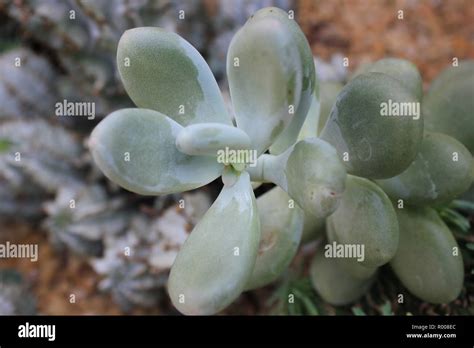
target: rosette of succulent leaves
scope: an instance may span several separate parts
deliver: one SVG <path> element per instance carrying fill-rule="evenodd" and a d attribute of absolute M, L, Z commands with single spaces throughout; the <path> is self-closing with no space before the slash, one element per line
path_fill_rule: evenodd
<path fill-rule="evenodd" d="M 423 113 L 418 109 L 422 94 L 420 75 L 412 64 L 403 60 L 383 60 L 353 79 L 339 94 L 320 137 L 316 138 L 319 119 L 319 90 L 309 45 L 295 21 L 285 12 L 276 8 L 265 8 L 255 13 L 234 36 L 227 55 L 227 71 L 236 127 L 227 112 L 215 80 L 201 55 L 180 35 L 158 28 L 137 28 L 125 32 L 118 45 L 117 64 L 125 89 L 138 108 L 118 110 L 106 117 L 93 131 L 89 145 L 96 163 L 108 178 L 130 191 L 145 195 L 159 195 L 190 190 L 204 185 L 221 176 L 224 185 L 221 193 L 185 242 L 172 267 L 168 284 L 169 295 L 176 308 L 184 314 L 214 314 L 229 305 L 242 291 L 262 286 L 278 278 L 292 260 L 303 234 L 312 234 L 327 216 L 327 239 L 345 245 L 359 244 L 365 247 L 363 262 L 350 258 L 337 259 L 326 257 L 320 249 L 312 264 L 311 273 L 314 286 L 323 299 L 336 305 L 353 301 L 369 288 L 378 267 L 389 262 L 404 285 L 415 295 L 429 302 L 449 302 L 461 292 L 463 273 L 462 260 L 450 231 L 427 205 L 450 200 L 467 189 L 472 181 L 472 156 L 463 144 L 447 135 L 423 132 Z M 381 113 L 382 104 L 413 106 L 412 115 L 386 116 Z M 252 182 L 273 182 L 277 187 L 255 200 Z M 420 254 L 432 263 L 417 263 Z"/>
<path fill-rule="evenodd" d="M 109 102 L 127 104 L 127 100 L 123 98 L 123 90 L 116 80 L 114 55 L 113 51 L 121 32 L 136 25 L 149 25 L 166 24 L 166 18 L 171 16 L 169 1 L 138 1 L 132 2 L 121 0 L 112 2 L 103 0 L 93 1 L 28 0 L 20 2 L 11 2 L 6 5 L 6 13 L 19 24 L 21 30 L 32 38 L 42 46 L 48 48 L 65 78 L 58 79 L 56 83 L 61 97 L 74 101 L 81 100 L 87 100 L 95 103 L 97 114 L 107 113 Z M 186 10 L 190 16 L 193 12 L 196 2 L 187 2 Z"/>

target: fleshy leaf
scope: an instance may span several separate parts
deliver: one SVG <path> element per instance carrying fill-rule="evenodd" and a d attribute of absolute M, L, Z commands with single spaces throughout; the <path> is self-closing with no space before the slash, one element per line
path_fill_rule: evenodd
<path fill-rule="evenodd" d="M 113 112 L 98 124 L 92 133 L 89 144 L 95 161 L 99 167 L 109 179 L 130 191 L 145 195 L 156 195 L 180 192 L 197 188 L 211 182 L 219 176 L 222 170 L 223 166 L 217 163 L 215 158 L 204 156 L 188 156 L 177 150 L 175 143 L 177 135 L 182 128 L 179 124 L 161 113 L 152 110 L 142 109 L 124 109 Z"/>
<path fill-rule="evenodd" d="M 377 185 L 369 180 L 353 176 L 348 176 L 345 190 L 338 208 L 328 219 L 333 229 L 333 234 L 329 239 L 330 242 L 336 242 L 340 244 L 361 244 L 364 248 L 364 258 L 360 263 L 367 267 L 378 267 L 390 261 L 395 254 L 398 244 L 399 234 L 396 214 L 389 198 Z"/>
<path fill-rule="evenodd" d="M 280 155 L 276 156 L 265 154 L 259 157 L 256 168 L 248 167 L 247 169 L 251 176 L 252 180 L 275 183 L 288 193 L 305 212 L 319 218 L 323 218 L 333 213 L 336 209 L 345 185 L 346 174 L 345 167 L 339 158 L 334 147 L 319 138 L 309 138 L 300 141 Z"/>
<path fill-rule="evenodd" d="M 339 258 L 338 261 L 339 266 L 346 272 L 353 277 L 357 279 L 367 279 L 373 276 L 378 269 L 378 267 L 367 267 L 362 264 L 357 258 L 351 257 L 345 257 L 343 258 Z M 333 220 L 328 218 L 326 221 L 326 233 L 328 240 L 334 251 L 338 245 L 342 245 L 337 242 L 337 236 L 335 232 L 334 224 Z M 365 256 L 365 247 L 364 249 L 364 258 Z"/>
<path fill-rule="evenodd" d="M 463 287 L 464 273 L 463 261 L 458 245 L 451 232 L 434 210 L 430 208 L 406 208 L 397 210 L 400 227 L 400 242 L 396 255 L 390 263 L 396 275 L 407 289 L 416 296 L 425 301 L 438 304 L 451 302 L 459 295 Z"/>
<path fill-rule="evenodd" d="M 317 137 L 317 133 L 318 125 L 320 114 L 320 107 L 321 107 L 319 98 L 314 92 L 312 96 L 312 101 L 304 122 L 299 134 L 297 140 L 302 140 L 308 138 Z M 278 154 L 273 145 L 270 149 L 271 154 Z"/>
<path fill-rule="evenodd" d="M 423 131 L 423 120 L 418 99 L 403 85 L 397 80 L 385 74 L 372 72 L 358 76 L 345 86 L 338 97 L 320 137 L 335 146 L 349 173 L 355 175 L 370 178 L 380 179 L 394 176 L 405 170 L 414 159 L 421 143 Z"/>
<path fill-rule="evenodd" d="M 319 100 L 319 82 L 315 71 L 315 67 L 312 52 L 306 37 L 295 20 L 289 18 L 288 13 L 277 8 L 271 7 L 259 11 L 255 13 L 254 18 L 258 19 L 267 17 L 280 19 L 283 23 L 287 24 L 299 49 L 300 56 L 303 62 L 303 89 L 301 93 L 300 103 L 294 117 L 286 129 L 277 138 L 270 148 L 270 153 L 277 155 L 283 152 L 288 148 L 295 143 L 309 111 L 309 107 L 319 107 L 319 105 L 313 105 L 312 100 L 313 96 Z"/>
<path fill-rule="evenodd" d="M 295 255 L 301 239 L 304 221 L 304 213 L 297 205 L 291 204 L 291 198 L 280 187 L 276 187 L 257 198 L 257 206 L 260 218 L 261 234 L 259 249 L 254 269 L 250 279 L 246 285 L 246 289 L 252 289 L 261 287 L 277 279 L 288 266 Z"/>
<path fill-rule="evenodd" d="M 323 248 L 319 248 L 316 253 L 310 267 L 310 276 L 313 286 L 324 301 L 336 306 L 348 304 L 355 301 L 368 291 L 370 287 L 373 283 L 374 277 L 367 279 L 357 279 L 346 272 L 339 264 L 340 259 L 334 258 L 327 258 L 325 257 Z"/>
<path fill-rule="evenodd" d="M 411 62 L 407 60 L 398 58 L 385 58 L 375 62 L 372 64 L 368 64 L 361 69 L 359 73 L 377 72 L 386 74 L 396 79 L 404 85 L 408 89 L 410 93 L 414 95 L 421 101 L 423 94 L 422 78 L 416 66 Z M 355 74 L 353 77 L 357 76 L 359 74 Z"/>
<path fill-rule="evenodd" d="M 310 104 L 310 99 L 314 86 L 314 66 L 311 58 L 310 66 L 306 55 L 302 56 L 300 45 L 303 39 L 296 33 L 295 23 L 279 10 L 275 8 L 268 8 L 260 11 L 248 20 L 246 24 L 236 33 L 230 45 L 227 57 L 227 71 L 231 96 L 235 110 L 237 126 L 246 132 L 251 139 L 254 147 L 260 155 L 274 142 L 296 116 L 298 111 L 305 117 Z M 304 117 L 299 127 L 298 131 L 304 121 Z"/>
<path fill-rule="evenodd" d="M 318 137 L 325 125 L 328 119 L 333 106 L 335 103 L 339 94 L 343 87 L 342 83 L 331 81 L 321 83 L 320 88 L 320 113 L 317 127 L 317 131 Z"/>
<path fill-rule="evenodd" d="M 181 130 L 177 137 L 176 145 L 180 151 L 189 155 L 201 155 L 218 156 L 218 152 L 221 150 L 234 150 L 251 149 L 251 141 L 247 134 L 241 130 L 233 126 L 229 126 L 218 123 L 202 123 L 187 126 Z"/>
<path fill-rule="evenodd" d="M 227 111 L 218 86 L 213 75 L 204 59 L 194 47 L 178 35 L 160 28 L 148 27 L 142 27 L 125 31 L 118 44 L 117 63 L 121 78 L 127 92 L 136 105 L 141 108 L 156 110 L 170 117 L 183 126 L 190 124 L 206 122 L 215 122 L 227 124 L 231 124 Z"/>
<path fill-rule="evenodd" d="M 450 136 L 439 133 L 434 133 L 426 132 L 420 150 L 415 159 L 409 167 L 402 173 L 397 176 L 388 179 L 375 181 L 394 200 L 402 199 L 406 203 L 413 205 L 433 205 L 443 203 L 447 203 L 455 198 L 460 194 L 468 190 L 472 182 L 471 173 L 471 169 L 474 164 L 471 153 L 459 142 Z"/>
<path fill-rule="evenodd" d="M 223 309 L 236 299 L 243 290 L 252 272 L 256 259 L 260 237 L 260 226 L 258 214 L 256 208 L 256 201 L 250 183 L 249 176 L 246 172 L 242 172 L 234 183 L 225 185 L 219 196 L 200 222 L 195 227 L 179 253 L 171 270 L 168 286 L 170 297 L 175 307 L 181 312 L 189 315 L 193 314 L 206 315 L 213 314 Z"/>
<path fill-rule="evenodd" d="M 452 66 L 442 72 L 433 82 L 428 92 L 423 99 L 423 112 L 425 116 L 426 129 L 430 131 L 438 132 L 450 135 L 465 145 L 470 152 L 474 155 L 474 60 L 461 61 L 457 67 Z"/>
<path fill-rule="evenodd" d="M 311 138 L 299 142 L 293 147 L 291 153 L 288 158 L 285 171 L 288 185 L 288 194 L 308 213 L 321 218 L 329 215 L 336 210 L 339 203 L 340 198 L 345 186 L 346 172 L 342 163 L 337 156 L 335 149 L 329 144 L 318 138 Z"/>

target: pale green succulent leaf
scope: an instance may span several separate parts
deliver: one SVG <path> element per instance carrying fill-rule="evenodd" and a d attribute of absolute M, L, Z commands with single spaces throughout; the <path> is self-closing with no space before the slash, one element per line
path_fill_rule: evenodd
<path fill-rule="evenodd" d="M 178 35 L 160 28 L 148 27 L 142 27 L 128 30 L 124 33 L 119 41 L 117 53 L 117 64 L 125 89 L 135 104 L 139 107 L 158 111 L 170 117 L 183 126 L 190 124 L 206 122 L 216 122 L 230 125 L 231 122 L 217 84 L 208 65 L 198 51 L 190 44 Z"/>
<path fill-rule="evenodd" d="M 347 84 L 339 94 L 320 137 L 335 146 L 349 173 L 355 175 L 370 178 L 380 179 L 394 176 L 405 170 L 414 159 L 421 143 L 423 131 L 423 119 L 418 99 L 396 79 L 385 74 L 372 72 L 360 75 Z"/>
<path fill-rule="evenodd" d="M 464 192 L 468 190 L 472 182 L 471 171 L 474 164 L 472 155 L 460 142 L 450 136 L 439 133 L 426 132 L 420 150 L 412 163 L 403 173 L 388 179 L 375 181 L 395 201 L 401 199 L 406 203 L 412 205 L 435 205 L 449 202 Z"/>
<path fill-rule="evenodd" d="M 453 137 L 465 145 L 464 146 L 474 155 L 474 60 L 460 61 L 458 66 L 452 66 L 444 70 L 433 82 L 428 92 L 423 99 L 423 112 L 425 117 L 426 129 L 430 131 L 444 133 Z"/>
<path fill-rule="evenodd" d="M 306 213 L 322 219 L 335 211 L 345 187 L 346 173 L 345 168 L 338 156 L 334 147 L 322 140 L 317 138 L 308 138 L 297 143 L 287 151 L 290 151 L 285 167 L 285 173 L 287 184 L 286 188 L 288 193 Z"/>
<path fill-rule="evenodd" d="M 312 284 L 315 289 L 324 301 L 336 306 L 348 304 L 355 301 L 364 295 L 373 283 L 374 277 L 367 279 L 359 279 L 351 276 L 339 263 L 341 259 L 325 257 L 324 249 L 319 247 L 312 261 L 310 268 L 310 276 Z"/>
<path fill-rule="evenodd" d="M 302 62 L 302 75 L 303 81 L 300 101 L 298 108 L 295 112 L 295 116 L 285 130 L 277 138 L 270 148 L 270 153 L 278 155 L 283 152 L 288 148 L 295 143 L 306 118 L 314 96 L 319 100 L 319 82 L 316 73 L 311 49 L 306 37 L 295 20 L 289 18 L 289 14 L 286 12 L 274 7 L 270 7 L 257 11 L 254 16 L 254 19 L 274 18 L 278 19 L 287 26 L 291 33 L 299 51 Z"/>
<path fill-rule="evenodd" d="M 247 150 L 251 148 L 251 141 L 247 134 L 234 126 L 230 126 L 219 123 L 201 123 L 184 127 L 179 133 L 176 140 L 176 146 L 180 151 L 189 155 L 203 155 L 229 157 L 232 153 L 239 154 L 239 152 L 232 152 L 240 150 Z M 243 151 L 242 154 L 248 153 Z"/>
<path fill-rule="evenodd" d="M 345 185 L 346 173 L 345 167 L 339 158 L 335 149 L 329 143 L 317 138 L 309 138 L 300 141 L 278 156 L 265 154 L 259 157 L 256 167 L 247 167 L 248 171 L 254 181 L 271 182 L 279 186 L 288 193 L 305 212 L 312 215 L 316 218 L 324 218 L 334 212 L 337 206 Z"/>
<path fill-rule="evenodd" d="M 92 133 L 89 143 L 95 162 L 108 178 L 128 190 L 145 195 L 156 195 L 174 193 L 194 189 L 207 184 L 217 178 L 221 173 L 223 166 L 216 162 L 215 158 L 204 156 L 189 156 L 178 151 L 175 144 L 177 134 L 182 130 L 181 126 L 170 118 L 156 111 L 144 109 L 122 109 L 112 113 L 99 123 Z"/>
<path fill-rule="evenodd" d="M 362 265 L 369 268 L 378 267 L 390 261 L 394 256 L 398 246 L 399 232 L 396 214 L 391 202 L 387 195 L 374 183 L 369 180 L 349 175 L 346 182 L 346 190 L 345 190 L 338 208 L 328 219 L 328 224 L 331 230 L 328 230 L 328 237 L 330 242 L 335 242 L 346 245 L 360 245 L 364 247 L 364 255 L 363 260 L 358 261 Z"/>
<path fill-rule="evenodd" d="M 236 299 L 243 290 L 252 272 L 256 260 L 260 236 L 260 224 L 254 195 L 250 183 L 249 175 L 243 171 L 236 181 L 224 187 L 217 199 L 203 218 L 194 229 L 176 258 L 171 271 L 168 286 L 169 293 L 174 306 L 181 312 L 185 314 L 194 314 L 207 315 L 216 313 L 223 309 Z"/>
<path fill-rule="evenodd" d="M 301 102 L 307 103 L 306 112 L 309 105 L 311 92 L 313 87 L 307 78 L 315 80 L 311 76 L 305 77 L 307 72 L 292 28 L 293 24 L 286 16 L 286 20 L 279 15 L 257 16 L 250 18 L 246 23 L 235 35 L 230 45 L 227 57 L 227 72 L 231 96 L 235 110 L 237 126 L 246 132 L 252 140 L 253 146 L 261 154 L 268 148 L 285 129 L 294 118 Z M 302 99 L 303 90 L 308 99 Z"/>
<path fill-rule="evenodd" d="M 257 198 L 257 206 L 260 219 L 261 233 L 261 238 L 256 262 L 251 276 L 246 286 L 246 289 L 252 289 L 261 287 L 277 279 L 289 265 L 296 253 L 301 239 L 304 222 L 304 213 L 284 191 L 280 187 L 276 187 Z"/>
<path fill-rule="evenodd" d="M 371 64 L 367 64 L 357 72 L 359 73 L 352 76 L 355 77 L 361 73 L 376 72 L 386 74 L 396 79 L 404 85 L 408 89 L 410 93 L 414 95 L 421 101 L 423 96 L 423 82 L 420 74 L 415 64 L 407 60 L 398 58 L 383 58 Z"/>
<path fill-rule="evenodd" d="M 412 294 L 425 301 L 437 304 L 451 302 L 462 292 L 464 277 L 464 270 L 462 258 L 458 245 L 451 232 L 434 210 L 430 208 L 406 208 L 397 210 L 400 227 L 400 241 L 398 250 L 390 264 L 395 273 L 402 283 Z"/>
<path fill-rule="evenodd" d="M 317 137 L 318 124 L 320 116 L 320 109 L 321 105 L 319 99 L 314 92 L 312 96 L 312 101 L 305 120 L 301 129 L 298 136 L 297 140 L 302 140 L 308 138 Z M 273 147 L 271 147 L 270 150 L 271 153 L 276 154 Z"/>

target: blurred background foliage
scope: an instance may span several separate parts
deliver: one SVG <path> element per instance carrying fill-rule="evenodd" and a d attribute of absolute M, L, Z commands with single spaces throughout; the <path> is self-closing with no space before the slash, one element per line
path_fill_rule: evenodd
<path fill-rule="evenodd" d="M 194 225 L 209 207 L 222 184 L 217 181 L 206 187 L 189 193 L 152 198 L 140 196 L 123 190 L 104 178 L 94 165 L 85 145 L 90 130 L 109 112 L 132 104 L 124 90 L 117 72 L 115 58 L 117 42 L 126 29 L 141 26 L 159 26 L 179 33 L 199 50 L 211 67 L 227 101 L 229 100 L 225 75 L 225 59 L 228 45 L 236 30 L 258 9 L 272 5 L 287 10 L 293 10 L 312 47 L 318 75 L 322 83 L 322 108 L 328 112 L 340 87 L 359 66 L 386 56 L 405 58 L 414 62 L 420 70 L 426 85 L 457 56 L 460 60 L 474 57 L 474 7 L 469 0 L 436 1 L 382 0 L 325 1 L 309 0 L 113 0 L 0 0 L 0 241 L 39 244 L 39 260 L 5 259 L 0 260 L 0 314 L 176 314 L 164 292 L 168 272 L 176 254 Z M 354 305 L 336 308 L 323 302 L 313 290 L 307 277 L 309 259 L 320 241 L 305 244 L 281 281 L 261 289 L 245 293 L 223 313 L 230 314 L 386 315 L 435 314 L 474 314 L 474 280 L 471 272 L 474 261 L 473 209 L 472 196 L 439 209 L 440 216 L 452 227 L 461 246 L 467 269 L 465 287 L 461 296 L 451 304 L 434 306 L 417 300 L 401 287 L 388 267 L 384 267 L 379 278 L 369 293 Z M 56 117 L 54 104 L 65 100 L 95 102 L 96 117 L 92 120 L 82 117 Z M 397 302 L 398 293 L 404 295 L 403 306 Z M 13 65 L 18 57 L 21 62 L 21 70 Z M 344 57 L 349 58 L 349 66 L 342 65 Z M 17 153 L 21 153 L 21 161 L 14 160 Z M 403 9 L 403 20 L 397 17 Z M 256 194 L 266 191 L 264 185 Z M 77 208 L 71 210 L 71 199 Z M 178 207 L 184 201 L 184 210 Z"/>

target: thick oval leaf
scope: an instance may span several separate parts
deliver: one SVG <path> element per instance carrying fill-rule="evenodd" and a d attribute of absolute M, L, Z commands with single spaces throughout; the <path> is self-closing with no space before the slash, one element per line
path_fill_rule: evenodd
<path fill-rule="evenodd" d="M 227 124 L 231 124 L 225 105 L 214 77 L 204 59 L 194 47 L 178 35 L 160 28 L 148 27 L 143 27 L 125 31 L 118 44 L 117 57 L 117 64 L 125 89 L 133 101 L 138 107 L 156 110 L 170 117 L 182 125 L 206 122 L 215 122 Z"/>
<path fill-rule="evenodd" d="M 219 176 L 223 168 L 214 158 L 202 156 L 189 156 L 178 151 L 175 144 L 177 135 L 182 128 L 179 124 L 161 113 L 152 110 L 142 109 L 124 109 L 113 112 L 98 124 L 92 133 L 89 143 L 95 162 L 108 178 L 126 189 L 144 195 L 156 195 L 180 192 L 197 188 L 211 182 Z"/>
<path fill-rule="evenodd" d="M 303 81 L 300 101 L 294 117 L 286 129 L 277 138 L 270 148 L 271 154 L 279 154 L 283 152 L 288 148 L 295 143 L 312 104 L 312 95 L 319 99 L 319 82 L 316 74 L 312 52 L 306 37 L 295 20 L 289 18 L 289 13 L 275 7 L 268 7 L 255 12 L 254 19 L 272 18 L 276 18 L 286 25 L 290 31 L 297 45 L 302 61 L 302 74 Z"/>
<path fill-rule="evenodd" d="M 367 267 L 362 264 L 358 259 L 357 255 L 354 257 L 349 257 L 344 257 L 338 258 L 338 263 L 342 269 L 353 277 L 357 279 L 367 279 L 373 276 L 377 272 L 378 267 Z M 331 244 L 325 244 L 325 251 L 327 251 L 326 248 L 332 248 L 332 250 L 337 250 L 337 248 L 344 248 L 347 246 L 342 244 L 336 243 L 337 239 L 334 227 L 334 220 L 326 219 L 326 233 L 328 240 Z M 357 245 L 350 245 L 351 250 L 357 251 Z M 365 247 L 364 249 L 364 258 L 365 256 Z"/>
<path fill-rule="evenodd" d="M 337 148 L 339 156 L 343 159 L 349 173 L 355 175 L 370 178 L 386 178 L 394 176 L 405 170 L 414 159 L 421 143 L 423 131 L 423 122 L 417 97 L 409 92 L 399 81 L 385 74 L 379 73 L 367 73 L 357 77 L 346 85 L 339 95 L 324 129 L 321 134 L 321 138 L 327 141 Z"/>
<path fill-rule="evenodd" d="M 287 151 L 291 151 L 286 164 L 285 170 L 287 185 L 287 192 L 300 206 L 307 213 L 323 219 L 335 211 L 338 205 L 345 186 L 346 174 L 345 167 L 338 157 L 335 149 L 329 143 L 317 138 L 310 138 L 300 141 Z"/>
<path fill-rule="evenodd" d="M 276 187 L 257 198 L 257 206 L 260 218 L 261 234 L 261 238 L 256 262 L 251 276 L 246 286 L 246 289 L 252 289 L 261 287 L 277 279 L 288 266 L 295 255 L 301 239 L 304 221 L 304 213 L 281 188 Z"/>
<path fill-rule="evenodd" d="M 260 156 L 255 167 L 247 167 L 253 181 L 272 182 L 284 189 L 306 213 L 318 218 L 324 218 L 335 211 L 344 188 L 346 177 L 345 167 L 339 159 L 335 149 L 329 143 L 317 138 L 308 138 L 299 142 L 278 156 L 264 154 Z"/>
<path fill-rule="evenodd" d="M 319 248 L 316 253 L 310 267 L 310 276 L 313 286 L 324 301 L 336 306 L 348 304 L 357 300 L 368 291 L 373 282 L 374 277 L 367 279 L 358 279 L 350 275 L 341 267 L 337 258 L 327 258 L 325 257 L 323 248 Z"/>
<path fill-rule="evenodd" d="M 177 136 L 176 143 L 178 150 L 189 155 L 201 155 L 218 156 L 219 153 L 225 153 L 226 149 L 228 154 L 230 154 L 229 150 L 245 150 L 251 148 L 251 141 L 247 134 L 238 128 L 218 123 L 201 123 L 188 126 L 182 129 Z"/>
<path fill-rule="evenodd" d="M 243 171 L 237 180 L 232 186 L 225 185 L 219 196 L 200 222 L 196 226 L 179 253 L 172 267 L 169 279 L 168 288 L 171 299 L 175 307 L 184 314 L 193 314 L 206 315 L 213 314 L 223 309 L 236 299 L 243 290 L 252 272 L 256 259 L 260 237 L 260 227 L 255 198 L 250 185 L 249 175 Z"/>
<path fill-rule="evenodd" d="M 317 135 L 319 135 L 323 129 L 329 117 L 331 111 L 337 99 L 337 98 L 343 87 L 341 83 L 333 81 L 330 81 L 321 83 L 320 88 L 320 104 L 321 102 L 320 111 L 320 115 L 318 120 L 317 129 Z"/>
<path fill-rule="evenodd" d="M 453 301 L 460 293 L 463 287 L 464 273 L 462 258 L 459 247 L 450 231 L 434 210 L 427 208 L 397 209 L 400 227 L 400 242 L 396 255 L 390 263 L 395 273 L 406 288 L 413 294 L 423 300 L 432 303 L 447 303 Z"/>
<path fill-rule="evenodd" d="M 474 154 L 474 60 L 467 60 L 459 63 L 457 67 L 452 66 L 442 72 L 433 82 L 428 92 L 423 99 L 423 112 L 425 116 L 426 129 L 431 131 L 443 133 L 447 134 L 455 138 L 466 146 L 471 153 Z"/>
<path fill-rule="evenodd" d="M 378 267 L 388 262 L 392 259 L 396 252 L 398 245 L 399 234 L 396 214 L 391 202 L 387 195 L 374 183 L 369 180 L 353 176 L 348 176 L 344 193 L 338 209 L 328 218 L 328 222 L 332 225 L 333 233 L 329 241 L 339 243 L 345 245 L 361 245 L 364 249 L 364 258 L 360 263 L 364 266 L 369 268 Z"/>
<path fill-rule="evenodd" d="M 411 62 L 407 60 L 398 58 L 385 58 L 362 67 L 359 71 L 359 74 L 354 74 L 353 78 L 361 73 L 373 72 L 384 73 L 396 79 L 408 89 L 410 93 L 414 95 L 421 101 L 423 94 L 423 82 L 420 74 L 416 66 Z"/>
<path fill-rule="evenodd" d="M 259 154 L 265 151 L 285 129 L 296 115 L 302 101 L 305 105 L 306 113 L 309 106 L 311 94 L 314 87 L 314 77 L 310 75 L 311 68 L 307 66 L 306 58 L 301 55 L 299 45 L 300 39 L 295 36 L 294 23 L 287 17 L 279 15 L 277 9 L 264 9 L 269 13 L 252 16 L 247 22 L 235 35 L 230 45 L 227 58 L 227 71 L 231 96 L 235 110 L 237 126 L 248 134 Z M 305 98 L 301 99 L 303 93 Z"/>
<path fill-rule="evenodd" d="M 301 239 L 301 244 L 307 243 L 317 239 L 324 234 L 325 228 L 325 218 L 318 218 L 313 215 L 309 214 L 304 214 L 304 222 L 303 231 Z"/>
<path fill-rule="evenodd" d="M 447 203 L 455 198 L 460 194 L 468 190 L 472 181 L 471 174 L 471 169 L 474 164 L 471 153 L 459 142 L 453 138 L 443 134 L 426 132 L 419 152 L 410 166 L 402 173 L 392 178 L 384 180 L 378 180 L 377 183 L 393 200 L 403 199 L 406 203 L 413 205 L 431 205 L 443 203 Z"/>
<path fill-rule="evenodd" d="M 307 138 L 317 137 L 317 131 L 320 114 L 320 101 L 318 96 L 313 92 L 312 101 L 310 107 L 307 114 L 303 125 L 299 133 L 297 140 L 303 140 Z M 276 154 L 278 153 L 273 146 L 269 149 L 272 154 Z M 287 133 L 287 131 L 284 132 Z"/>

